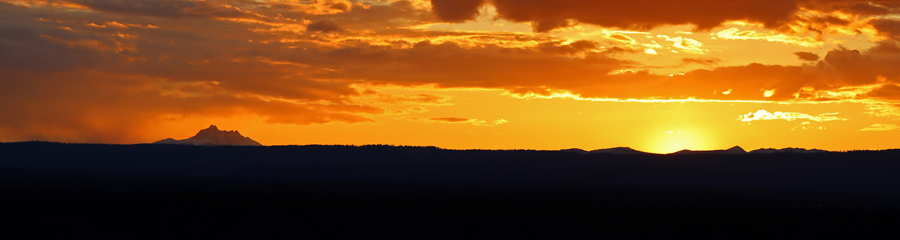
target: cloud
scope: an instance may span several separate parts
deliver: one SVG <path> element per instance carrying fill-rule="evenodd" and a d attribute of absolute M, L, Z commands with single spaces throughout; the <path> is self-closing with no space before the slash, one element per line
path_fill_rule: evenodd
<path fill-rule="evenodd" d="M 431 3 L 433 13 L 441 20 L 449 22 L 461 22 L 474 19 L 478 14 L 478 9 L 486 2 L 483 0 L 432 0 Z"/>
<path fill-rule="evenodd" d="M 899 126 L 895 124 L 886 124 L 876 123 L 864 128 L 859 130 L 860 131 L 890 131 L 900 129 L 900 126 Z"/>
<path fill-rule="evenodd" d="M 819 56 L 817 54 L 809 52 L 794 52 L 795 55 L 798 56 L 799 59 L 805 61 L 817 61 L 819 60 Z"/>
<path fill-rule="evenodd" d="M 673 42 L 673 46 L 680 51 L 687 53 L 694 54 L 704 54 L 710 51 L 701 47 L 704 45 L 698 41 L 693 39 L 680 36 L 674 38 L 664 35 L 658 35 L 657 37 L 664 38 L 666 41 Z"/>
<path fill-rule="evenodd" d="M 427 120 L 432 122 L 451 123 L 468 123 L 477 126 L 495 126 L 505 124 L 509 122 L 502 118 L 489 122 L 485 120 L 473 119 L 469 118 L 447 117 L 442 117 L 440 118 L 430 118 Z"/>
<path fill-rule="evenodd" d="M 30 1 L 0 1 L 0 109 L 7 117 L 0 121 L 4 135 L 14 139 L 52 139 L 69 136 L 74 140 L 113 142 L 135 142 L 138 134 L 124 130 L 174 116 L 224 117 L 252 115 L 269 122 L 301 125 L 372 122 L 393 110 L 448 104 L 447 96 L 369 92 L 356 86 L 374 86 L 505 89 L 513 96 L 562 96 L 576 99 L 658 100 L 685 99 L 750 101 L 863 100 L 881 103 L 880 109 L 890 109 L 900 96 L 896 88 L 900 81 L 900 48 L 895 40 L 886 40 L 869 49 L 834 48 L 820 60 L 796 66 L 753 64 L 720 67 L 721 58 L 683 58 L 682 64 L 706 64 L 707 68 L 669 76 L 644 71 L 650 67 L 623 57 L 646 50 L 631 33 L 608 31 L 594 41 L 568 39 L 547 34 L 467 31 L 435 31 L 413 27 L 434 23 L 436 17 L 450 21 L 464 21 L 478 15 L 478 6 L 495 5 L 501 18 L 529 22 L 540 32 L 575 23 L 639 28 L 684 23 L 713 26 L 730 19 L 779 23 L 779 11 L 793 8 L 793 3 L 774 3 L 772 13 L 740 8 L 722 10 L 738 14 L 697 14 L 699 5 L 709 7 L 704 13 L 728 6 L 724 1 L 701 2 L 625 2 L 491 0 L 481 1 L 434 1 L 431 5 L 401 1 L 234 1 L 218 0 L 112 1 L 90 0 L 68 1 Z M 668 38 L 675 47 L 704 49 L 686 38 Z M 466 124 L 497 125 L 506 120 L 465 119 Z M 864 12 L 890 8 L 855 6 Z M 642 10 L 681 9 L 653 14 Z M 735 7 L 757 4 L 737 0 Z M 891 28 L 875 26 L 883 33 Z M 831 19 L 829 24 L 845 24 Z M 887 115 L 887 110 L 872 111 Z"/>
<path fill-rule="evenodd" d="M 744 20 L 763 23 L 768 26 L 775 26 L 790 21 L 793 13 L 798 9 L 797 1 L 771 0 L 755 0 L 719 1 L 706 0 L 698 1 L 661 1 L 647 0 L 625 1 L 590 1 L 568 0 L 549 1 L 537 0 L 469 0 L 465 1 L 443 0 L 432 0 L 433 10 L 440 20 L 458 22 L 474 19 L 480 6 L 491 3 L 496 9 L 499 17 L 509 20 L 521 22 L 531 22 L 536 31 L 542 32 L 567 26 L 567 20 L 574 20 L 578 22 L 610 27 L 637 29 L 645 29 L 663 25 L 694 24 L 700 29 L 709 29 L 728 21 L 737 20 Z"/>
<path fill-rule="evenodd" d="M 835 116 L 839 113 L 827 113 L 816 115 L 811 115 L 803 113 L 793 112 L 782 112 L 778 111 L 771 113 L 765 110 L 760 110 L 742 115 L 737 118 L 743 122 L 748 122 L 766 120 L 784 120 L 788 121 L 801 120 L 805 120 L 818 122 L 822 122 L 842 120 L 846 120 L 846 119 Z"/>
<path fill-rule="evenodd" d="M 255 17 L 252 12 L 240 9 L 227 4 L 224 4 L 219 1 L 200 1 L 178 0 L 131 0 L 127 1 L 111 0 L 69 0 L 69 2 L 84 6 L 94 10 L 118 13 L 175 18 L 199 18 L 222 17 Z"/>
<path fill-rule="evenodd" d="M 884 84 L 886 85 L 881 85 L 877 87 L 866 93 L 866 96 L 869 97 L 885 99 L 892 100 L 900 100 L 900 85 L 888 84 Z"/>
<path fill-rule="evenodd" d="M 434 106 L 449 105 L 451 104 L 446 102 L 451 98 L 449 96 L 429 94 L 411 94 L 406 95 L 386 94 L 376 94 L 375 102 L 387 104 L 406 104 L 427 105 Z"/>
<path fill-rule="evenodd" d="M 824 42 L 808 37 L 795 36 L 784 34 L 761 33 L 753 30 L 746 30 L 742 31 L 737 28 L 730 28 L 714 33 L 715 38 L 734 40 L 762 40 L 772 42 L 776 42 L 796 45 L 806 47 L 819 47 L 825 44 Z"/>
<path fill-rule="evenodd" d="M 691 64 L 710 65 L 717 65 L 723 61 L 722 59 L 716 58 L 682 58 L 681 62 L 683 63 L 681 64 Z"/>
<path fill-rule="evenodd" d="M 893 82 L 900 80 L 900 68 L 895 67 L 900 65 L 900 43 L 893 41 L 878 42 L 876 46 L 864 51 L 842 48 L 829 51 L 819 65 L 822 77 L 833 84 L 844 84 L 855 85 L 870 84 L 878 82 L 883 78 L 886 80 Z"/>
<path fill-rule="evenodd" d="M 868 22 L 877 30 L 880 35 L 896 40 L 900 40 L 900 20 L 894 19 L 886 19 L 873 19 Z"/>
<path fill-rule="evenodd" d="M 471 122 L 477 119 L 462 118 L 450 117 L 443 117 L 441 118 L 430 118 L 429 120 L 438 122 L 457 123 Z"/>
<path fill-rule="evenodd" d="M 598 49 L 599 45 L 597 42 L 586 40 L 580 40 L 572 42 L 563 42 L 559 41 L 549 42 L 544 42 L 538 45 L 539 49 L 545 52 L 566 55 L 571 55 L 585 53 L 585 52 Z"/>
<path fill-rule="evenodd" d="M 351 86 L 355 81 L 335 81 L 311 78 L 319 71 L 330 71 L 318 65 L 276 60 L 282 55 L 309 54 L 306 49 L 321 47 L 316 43 L 294 43 L 295 51 L 285 44 L 266 44 L 262 42 L 294 37 L 310 40 L 314 38 L 304 33 L 308 23 L 302 19 L 318 19 L 304 12 L 280 12 L 255 7 L 269 2 L 217 1 L 196 2 L 178 1 L 76 1 L 80 4 L 49 4 L 37 1 L 24 1 L 19 6 L 0 1 L 0 77 L 0 111 L 13 116 L 0 119 L 0 132 L 7 140 L 47 140 L 85 142 L 120 142 L 131 143 L 152 140 L 143 138 L 150 134 L 136 129 L 173 119 L 229 117 L 251 115 L 270 123 L 305 125 L 311 124 L 375 122 L 373 116 L 385 114 L 387 110 L 353 98 L 362 94 Z M 401 4 L 371 7 L 376 14 L 366 9 L 345 14 L 368 14 L 350 21 L 354 27 L 357 19 L 390 19 L 397 17 L 413 19 L 423 11 L 403 11 Z M 441 99 L 422 96 L 409 101 L 409 105 L 434 104 Z M 255 30 L 296 27 L 301 31 L 255 31 Z"/>
<path fill-rule="evenodd" d="M 354 104 L 326 103 L 315 101 L 287 101 L 249 96 L 226 91 L 222 92 L 212 84 L 197 84 L 159 88 L 154 86 L 172 84 L 142 77 L 104 74 L 90 71 L 62 72 L 35 74 L 0 70 L 6 81 L 0 81 L 0 95 L 4 96 L 4 103 L 0 105 L 0 110 L 13 116 L 0 119 L 0 126 L 6 127 L 5 136 L 20 139 L 90 142 L 141 142 L 149 139 L 141 139 L 140 128 L 166 122 L 168 118 L 209 117 L 227 117 L 239 115 L 252 115 L 262 117 L 266 122 L 304 125 L 337 122 L 353 123 L 374 122 L 369 116 L 381 114 L 385 111 L 380 108 Z"/>
<path fill-rule="evenodd" d="M 307 30 L 310 31 L 321 32 L 325 33 L 332 32 L 339 32 L 344 30 L 338 25 L 338 24 L 333 21 L 325 19 L 324 19 L 312 23 L 307 26 Z"/>

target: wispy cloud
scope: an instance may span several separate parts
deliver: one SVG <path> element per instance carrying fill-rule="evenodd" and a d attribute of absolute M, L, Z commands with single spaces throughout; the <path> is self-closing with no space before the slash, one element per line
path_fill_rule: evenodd
<path fill-rule="evenodd" d="M 447 117 L 442 117 L 438 118 L 430 118 L 426 120 L 430 122 L 449 123 L 466 123 L 471 124 L 477 126 L 495 126 L 504 124 L 508 123 L 508 120 L 501 118 L 496 120 L 490 121 L 482 120 L 471 118 Z"/>
<path fill-rule="evenodd" d="M 840 113 L 827 113 L 816 115 L 812 115 L 803 113 L 795 112 L 783 112 L 779 111 L 773 112 L 769 112 L 765 110 L 758 110 L 758 111 L 745 114 L 738 117 L 738 121 L 739 120 L 743 122 L 748 122 L 764 120 L 787 120 L 785 121 L 803 120 L 819 122 L 835 121 L 842 120 L 846 120 L 846 119 L 835 116 Z"/>
<path fill-rule="evenodd" d="M 875 123 L 877 124 L 872 124 L 872 125 L 859 130 L 860 131 L 888 131 L 900 129 L 900 126 L 899 126 L 895 124 L 887 124 Z"/>

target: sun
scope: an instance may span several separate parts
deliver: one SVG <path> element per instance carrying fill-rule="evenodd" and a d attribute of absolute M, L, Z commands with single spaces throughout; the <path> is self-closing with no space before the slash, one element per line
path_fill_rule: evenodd
<path fill-rule="evenodd" d="M 704 144 L 698 136 L 690 132 L 682 131 L 665 131 L 654 139 L 653 149 L 649 150 L 652 152 L 659 153 L 671 153 L 686 149 L 697 150 L 702 149 Z"/>

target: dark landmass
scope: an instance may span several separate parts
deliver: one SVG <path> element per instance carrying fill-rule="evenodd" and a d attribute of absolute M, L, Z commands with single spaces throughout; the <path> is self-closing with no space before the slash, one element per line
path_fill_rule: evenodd
<path fill-rule="evenodd" d="M 25 238 L 96 239 L 274 239 L 392 238 L 411 239 L 518 239 L 523 238 L 584 239 L 895 239 L 894 228 L 900 221 L 900 150 L 798 153 L 787 151 L 764 154 L 734 154 L 723 152 L 660 155 L 600 153 L 586 154 L 576 151 L 533 151 L 447 150 L 431 147 L 355 146 L 202 146 L 145 144 L 133 145 L 109 145 L 26 142 L 0 144 L 0 210 L 4 219 L 3 228 L 9 236 L 24 234 Z"/>
<path fill-rule="evenodd" d="M 206 129 L 201 130 L 194 136 L 186 139 L 178 140 L 171 138 L 164 139 L 153 143 L 155 144 L 193 145 L 212 146 L 263 146 L 260 143 L 247 137 L 245 137 L 235 130 L 219 130 L 216 125 L 212 125 Z"/>
<path fill-rule="evenodd" d="M 744 154 L 748 153 L 742 148 L 738 146 L 734 146 L 734 147 L 724 150 L 708 150 L 704 151 L 690 150 L 682 150 L 671 154 L 726 154 Z"/>
<path fill-rule="evenodd" d="M 653 154 L 649 153 L 632 149 L 628 147 L 614 147 L 616 148 L 599 149 L 588 151 L 576 148 L 559 150 L 562 152 L 580 153 L 585 154 Z"/>
<path fill-rule="evenodd" d="M 777 149 L 771 148 L 760 148 L 762 149 L 758 149 L 750 151 L 749 153 L 756 154 L 760 154 L 783 153 L 824 153 L 829 151 L 817 149 L 790 148 Z"/>

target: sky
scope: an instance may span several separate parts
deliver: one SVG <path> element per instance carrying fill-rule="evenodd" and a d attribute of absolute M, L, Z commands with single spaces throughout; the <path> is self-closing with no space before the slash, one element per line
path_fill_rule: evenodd
<path fill-rule="evenodd" d="M 705 150 L 740 146 L 746 149 L 795 147 L 840 150 L 900 148 L 900 7 L 900 1 L 822 0 L 638 0 L 622 1 L 566 0 L 358 0 L 0 0 L 0 141 L 44 141 L 127 144 L 152 142 L 166 138 L 183 139 L 210 125 L 240 133 L 266 145 L 346 144 L 351 145 L 378 144 L 432 146 L 454 149 L 597 149 L 623 146 L 663 154 L 684 149 Z"/>

